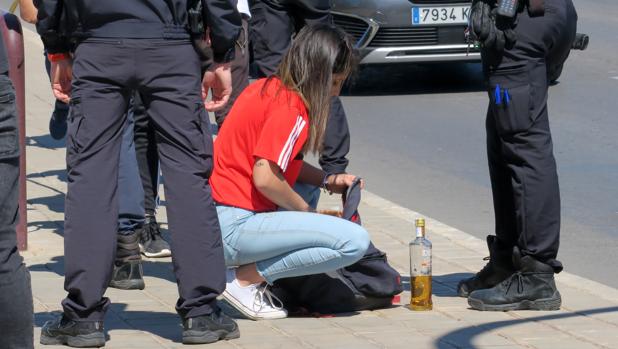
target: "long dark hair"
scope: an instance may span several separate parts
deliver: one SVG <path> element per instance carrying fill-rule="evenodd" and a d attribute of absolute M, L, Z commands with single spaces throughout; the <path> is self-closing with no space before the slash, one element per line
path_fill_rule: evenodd
<path fill-rule="evenodd" d="M 321 24 L 306 26 L 301 29 L 294 39 L 288 51 L 283 58 L 274 76 L 278 77 L 285 87 L 299 94 L 303 100 L 307 108 L 309 116 L 309 137 L 302 150 L 304 154 L 308 151 L 315 153 L 321 150 L 322 142 L 330 107 L 331 93 L 331 87 L 333 83 L 333 74 L 341 74 L 346 77 L 355 69 L 357 62 L 357 56 L 350 39 L 344 31 L 334 26 Z"/>

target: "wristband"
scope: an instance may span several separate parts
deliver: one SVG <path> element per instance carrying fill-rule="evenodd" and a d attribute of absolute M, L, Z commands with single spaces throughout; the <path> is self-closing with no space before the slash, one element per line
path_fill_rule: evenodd
<path fill-rule="evenodd" d="M 329 193 L 329 195 L 332 195 L 333 192 L 328 188 L 328 177 L 334 174 L 326 172 L 322 181 L 321 187 L 324 191 Z"/>
<path fill-rule="evenodd" d="M 67 53 L 49 53 L 48 52 L 47 57 L 50 62 L 58 62 L 64 60 L 70 59 L 72 57 Z"/>

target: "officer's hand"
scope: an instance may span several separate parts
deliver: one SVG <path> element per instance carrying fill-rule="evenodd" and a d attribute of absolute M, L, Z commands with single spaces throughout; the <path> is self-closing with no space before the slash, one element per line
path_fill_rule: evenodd
<path fill-rule="evenodd" d="M 470 31 L 474 39 L 482 44 L 483 48 L 491 49 L 500 52 L 506 48 L 511 49 L 514 45 L 516 41 L 516 37 L 514 29 L 517 24 L 516 18 L 509 18 L 497 15 L 497 8 L 492 8 L 488 0 L 475 0 L 472 6 L 470 18 Z"/>
<path fill-rule="evenodd" d="M 55 98 L 65 103 L 69 103 L 70 99 L 71 90 L 72 72 L 72 59 L 66 59 L 56 62 L 51 62 L 51 70 L 50 68 L 51 82 L 52 90 Z"/>
<path fill-rule="evenodd" d="M 224 63 L 222 64 L 216 64 L 211 68 L 207 70 L 203 77 L 202 92 L 202 96 L 206 110 L 211 111 L 217 111 L 224 107 L 230 97 L 232 90 L 231 63 Z M 212 92 L 212 97 L 210 101 L 206 101 L 210 89 Z"/>
<path fill-rule="evenodd" d="M 470 17 L 470 25 L 471 33 L 476 41 L 485 42 L 492 39 L 494 34 L 493 30 L 494 28 L 494 24 L 490 17 L 491 11 L 491 6 L 487 2 L 480 0 L 475 0 L 472 5 Z"/>

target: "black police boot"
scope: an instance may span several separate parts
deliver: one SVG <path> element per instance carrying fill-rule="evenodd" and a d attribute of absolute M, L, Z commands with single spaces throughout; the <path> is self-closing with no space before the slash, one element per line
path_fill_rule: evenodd
<path fill-rule="evenodd" d="M 487 235 L 487 243 L 490 255 L 488 263 L 474 276 L 460 281 L 457 287 L 457 292 L 460 297 L 468 297 L 471 292 L 480 289 L 484 289 L 493 287 L 510 276 L 515 272 L 512 261 L 512 254 L 510 250 L 498 249 L 496 236 Z"/>
<path fill-rule="evenodd" d="M 561 305 L 561 296 L 555 285 L 554 270 L 551 266 L 536 260 L 530 256 L 521 256 L 519 249 L 514 246 L 513 262 L 517 270 L 514 274 L 494 287 L 489 289 L 476 290 L 469 295 L 468 302 L 473 309 L 487 311 L 530 310 L 558 310 Z"/>
<path fill-rule="evenodd" d="M 213 343 L 219 340 L 225 340 L 239 338 L 240 334 L 238 326 L 235 321 L 225 314 L 220 309 L 211 314 L 183 319 L 183 329 L 182 340 L 183 344 L 202 344 Z"/>
<path fill-rule="evenodd" d="M 55 319 L 46 322 L 41 329 L 40 343 L 44 345 L 66 345 L 79 348 L 90 347 L 103 347 L 105 344 L 105 338 L 103 326 L 103 322 L 99 321 L 73 321 L 62 315 Z"/>
<path fill-rule="evenodd" d="M 125 290 L 144 289 L 145 285 L 143 278 L 143 271 L 141 263 L 141 257 L 138 244 L 139 238 L 137 233 L 133 232 L 127 235 L 117 234 L 117 249 L 112 278 L 109 285 L 111 287 Z"/>

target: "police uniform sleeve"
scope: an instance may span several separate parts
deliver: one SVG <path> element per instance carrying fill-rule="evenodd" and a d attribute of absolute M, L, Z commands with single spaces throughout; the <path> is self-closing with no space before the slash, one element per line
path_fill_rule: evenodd
<path fill-rule="evenodd" d="M 235 45 L 237 39 L 240 33 L 241 27 L 241 17 L 237 10 L 235 5 L 229 0 L 203 0 L 203 5 L 205 22 L 208 26 L 210 30 L 210 36 L 214 57 L 214 61 L 218 63 L 229 62 L 234 59 Z"/>
<path fill-rule="evenodd" d="M 323 148 L 319 159 L 319 163 L 324 172 L 336 174 L 345 172 L 349 161 L 346 157 L 350 149 L 350 135 L 346 115 L 342 103 L 338 97 L 333 97 L 331 101 L 331 106 L 323 141 Z"/>
<path fill-rule="evenodd" d="M 64 0 L 34 0 L 34 4 L 38 11 L 37 16 L 37 21 L 36 25 L 37 31 L 41 37 L 45 48 L 48 53 L 60 53 L 70 51 L 70 45 L 69 38 L 61 33 L 61 23 L 63 10 L 65 5 Z"/>

